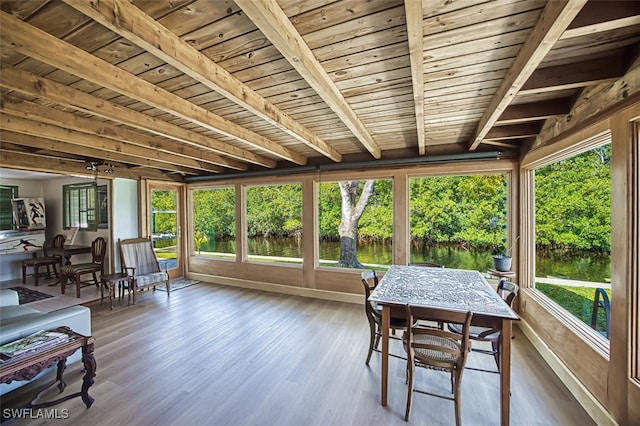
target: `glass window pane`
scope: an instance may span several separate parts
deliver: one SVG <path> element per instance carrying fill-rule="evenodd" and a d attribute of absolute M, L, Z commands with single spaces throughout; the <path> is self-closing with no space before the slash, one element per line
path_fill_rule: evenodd
<path fill-rule="evenodd" d="M 392 237 L 393 233 L 393 184 L 391 179 L 378 179 L 380 180 L 321 182 L 319 192 L 319 265 L 352 268 L 368 268 L 385 269 L 393 263 Z"/>
<path fill-rule="evenodd" d="M 254 186 L 247 187 L 247 222 L 248 254 L 249 260 L 263 260 L 275 262 L 296 263 L 302 263 L 302 184 L 284 184 L 282 185 Z"/>
<path fill-rule="evenodd" d="M 611 145 L 608 144 L 535 170 L 535 240 L 536 244 L 535 271 L 535 287 L 569 312 L 607 338 L 609 326 L 606 315 L 609 311 L 611 264 L 610 254 L 611 232 Z"/>
<path fill-rule="evenodd" d="M 214 188 L 210 189 L 198 189 L 193 191 L 194 243 L 194 248 L 196 255 L 233 258 L 236 252 L 235 192 L 235 188 Z"/>
<path fill-rule="evenodd" d="M 0 230 L 10 230 L 14 229 L 14 222 L 12 206 L 11 199 L 18 197 L 18 186 L 0 185 Z"/>
<path fill-rule="evenodd" d="M 507 179 L 505 174 L 490 175 L 450 176 L 411 178 L 409 183 L 410 187 L 410 263 L 431 262 L 454 268 L 484 271 L 494 267 L 492 256 L 500 254 L 511 255 L 512 245 L 506 246 L 506 201 Z"/>

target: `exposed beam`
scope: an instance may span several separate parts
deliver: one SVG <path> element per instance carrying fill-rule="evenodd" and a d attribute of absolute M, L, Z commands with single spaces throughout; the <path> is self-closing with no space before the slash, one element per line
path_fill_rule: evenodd
<path fill-rule="evenodd" d="M 57 38 L 4 12 L 0 12 L 0 25 L 3 29 L 0 35 L 0 46 L 12 49 L 47 64 L 149 105 L 213 131 L 235 139 L 300 165 L 306 164 L 306 158 L 281 145 L 212 113 L 174 94 L 125 71 L 87 52 Z"/>
<path fill-rule="evenodd" d="M 236 0 L 236 4 L 241 7 L 243 11 L 278 50 L 317 93 L 363 145 L 376 159 L 381 158 L 381 152 L 371 135 L 317 59 L 302 37 L 276 2 L 270 1 Z"/>
<path fill-rule="evenodd" d="M 63 174 L 85 175 L 88 177 L 93 177 L 86 171 L 86 162 L 82 161 L 77 161 L 60 158 L 50 155 L 44 154 L 17 152 L 12 152 L 4 149 L 0 151 L 0 163 L 2 167 L 25 170 Z M 114 174 L 109 177 L 132 179 L 151 178 L 161 180 L 182 181 L 181 175 L 167 173 L 163 173 L 157 170 L 144 168 L 132 168 L 115 167 Z M 20 135 L 30 138 L 30 136 Z"/>
<path fill-rule="evenodd" d="M 552 1 L 548 2 L 541 14 L 540 18 L 528 37 L 491 101 L 487 109 L 480 120 L 476 131 L 469 144 L 469 150 L 475 150 L 482 140 L 528 79 L 585 4 L 587 0 L 569 0 L 565 1 Z"/>
<path fill-rule="evenodd" d="M 415 111 L 419 154 L 424 155 L 426 151 L 425 143 L 424 102 L 424 56 L 423 33 L 423 9 L 422 0 L 405 0 L 405 14 L 406 20 L 413 87 L 413 95 Z"/>
<path fill-rule="evenodd" d="M 38 150 L 40 155 L 54 155 L 59 152 L 62 157 L 70 153 L 92 159 L 109 161 L 124 164 L 131 164 L 147 168 L 147 176 L 159 176 L 163 175 L 168 171 L 172 173 L 177 173 L 181 175 L 198 175 L 198 171 L 194 169 L 178 166 L 173 166 L 169 167 L 164 163 L 138 157 L 133 157 L 126 154 L 122 154 L 103 149 L 90 146 L 85 146 L 49 138 L 49 137 L 17 132 L 3 129 L 2 133 L 3 149 L 6 142 L 13 143 Z M 153 174 L 148 171 L 156 169 Z M 123 167 L 117 167 L 119 170 Z M 86 161 L 82 162 L 86 165 Z"/>
<path fill-rule="evenodd" d="M 567 39 L 595 33 L 607 31 L 640 24 L 640 3 L 636 0 L 630 1 L 589 1 L 580 12 L 562 35 L 560 39 Z"/>
<path fill-rule="evenodd" d="M 487 134 L 485 138 L 487 140 L 496 140 L 517 139 L 537 136 L 542 126 L 542 123 L 525 123 L 523 124 L 519 124 L 493 127 Z"/>
<path fill-rule="evenodd" d="M 247 170 L 247 164 L 221 157 L 217 155 L 175 142 L 162 139 L 108 123 L 78 116 L 74 114 L 51 108 L 46 107 L 26 101 L 15 103 L 15 99 L 3 96 L 0 105 L 0 112 L 19 117 L 30 119 L 64 128 L 111 139 L 126 144 L 139 146 L 162 154 L 177 164 L 182 164 L 189 167 L 216 172 L 220 167 L 209 168 L 206 164 L 213 164 L 238 170 Z"/>
<path fill-rule="evenodd" d="M 523 104 L 509 105 L 496 121 L 496 125 L 501 125 L 543 120 L 552 117 L 560 115 L 565 115 L 570 112 L 571 104 L 570 99 L 564 98 L 565 99 L 549 100 Z"/>
<path fill-rule="evenodd" d="M 184 73 L 284 131 L 323 155 L 337 162 L 341 161 L 341 154 L 273 104 L 177 36 L 127 0 L 63 0 L 68 4 L 101 24 L 110 30 L 132 42 Z"/>
<path fill-rule="evenodd" d="M 55 150 L 55 144 L 65 142 L 74 147 L 67 152 L 91 156 L 97 155 L 106 159 L 141 165 L 166 170 L 171 170 L 182 173 L 197 174 L 196 167 L 188 165 L 183 161 L 178 161 L 177 157 L 149 149 L 122 144 L 109 139 L 88 134 L 22 118 L 0 114 L 0 129 L 4 131 L 10 131 L 43 138 L 51 139 Z M 225 169 L 210 165 L 205 170 L 221 173 Z"/>
<path fill-rule="evenodd" d="M 0 87 L 15 91 L 27 95 L 43 98 L 66 107 L 70 107 L 87 113 L 171 139 L 201 149 L 219 153 L 240 160 L 271 168 L 276 167 L 276 162 L 263 156 L 241 149 L 206 136 L 177 126 L 125 107 L 109 102 L 68 86 L 56 82 L 3 64 L 0 73 Z"/>
<path fill-rule="evenodd" d="M 625 74 L 626 68 L 624 64 L 624 58 L 618 55 L 608 57 L 595 59 L 581 62 L 538 69 L 532 74 L 520 90 L 519 95 L 561 90 L 588 86 L 617 80 Z"/>

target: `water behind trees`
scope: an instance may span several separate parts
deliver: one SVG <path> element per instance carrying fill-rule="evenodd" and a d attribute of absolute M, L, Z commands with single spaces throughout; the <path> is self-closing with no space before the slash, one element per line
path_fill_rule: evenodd
<path fill-rule="evenodd" d="M 605 282 L 610 276 L 610 255 L 586 252 L 546 251 L 538 250 L 536 261 L 536 276 L 543 277 L 552 276 L 584 281 Z M 493 266 L 491 252 L 486 250 L 471 250 L 463 247 L 442 245 L 428 246 L 416 243 L 411 246 L 411 262 L 429 261 L 439 263 L 451 268 L 485 271 Z M 249 253 L 254 255 L 297 258 L 302 258 L 302 239 L 294 238 L 250 238 L 249 242 Z M 360 241 L 358 245 L 358 259 L 365 264 L 374 264 L 391 265 L 393 261 L 392 242 L 380 241 Z M 235 240 L 214 240 L 202 243 L 201 252 L 236 253 Z M 338 261 L 340 254 L 340 241 L 321 241 L 319 245 L 319 259 Z"/>

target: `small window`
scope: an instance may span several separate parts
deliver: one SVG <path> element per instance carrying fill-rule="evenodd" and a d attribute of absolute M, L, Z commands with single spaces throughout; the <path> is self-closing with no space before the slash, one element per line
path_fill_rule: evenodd
<path fill-rule="evenodd" d="M 14 229 L 14 223 L 12 206 L 11 199 L 18 197 L 18 186 L 0 185 L 0 230 L 10 230 Z"/>
<path fill-rule="evenodd" d="M 94 181 L 90 183 L 63 185 L 63 229 L 69 229 L 76 226 L 81 230 L 96 231 L 98 227 L 97 194 L 97 185 Z"/>

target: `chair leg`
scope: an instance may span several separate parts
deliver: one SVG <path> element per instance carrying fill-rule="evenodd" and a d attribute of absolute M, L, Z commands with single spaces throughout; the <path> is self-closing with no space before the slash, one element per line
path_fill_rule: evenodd
<path fill-rule="evenodd" d="M 370 341 L 368 353 L 365 364 L 369 366 L 370 359 L 372 355 L 377 336 L 375 332 L 375 324 L 371 322 L 370 323 Z"/>
<path fill-rule="evenodd" d="M 80 293 L 81 283 L 81 276 L 80 274 L 76 274 L 75 276 L 76 286 L 76 294 L 77 298 L 79 298 L 81 297 Z"/>
<path fill-rule="evenodd" d="M 407 364 L 408 379 L 407 390 L 407 399 L 405 415 L 405 421 L 409 420 L 412 402 L 412 400 L 414 381 L 415 367 L 414 360 L 408 355 Z"/>
<path fill-rule="evenodd" d="M 61 294 L 65 294 L 66 286 L 68 278 L 69 277 L 65 274 L 61 272 L 60 282 L 61 286 Z"/>
<path fill-rule="evenodd" d="M 35 266 L 35 265 L 33 266 L 34 280 L 35 286 L 38 286 L 39 282 L 39 266 Z"/>
<path fill-rule="evenodd" d="M 452 371 L 452 379 L 455 374 L 454 383 L 455 381 L 454 390 L 454 401 L 455 413 L 456 425 L 459 426 L 461 425 L 461 385 L 462 375 L 463 369 L 460 370 Z"/>
<path fill-rule="evenodd" d="M 497 341 L 491 341 L 494 358 L 498 369 L 498 371 L 500 371 L 500 353 L 499 348 L 500 344 L 499 340 Z"/>
<path fill-rule="evenodd" d="M 26 272 L 27 266 L 23 264 L 22 267 L 22 284 L 26 284 Z"/>

